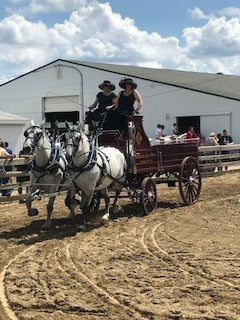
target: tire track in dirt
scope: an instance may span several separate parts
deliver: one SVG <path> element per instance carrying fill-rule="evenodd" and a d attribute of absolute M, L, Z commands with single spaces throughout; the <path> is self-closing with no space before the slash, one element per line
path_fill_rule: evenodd
<path fill-rule="evenodd" d="M 149 318 L 145 316 L 143 311 L 138 309 L 137 306 L 130 305 L 129 307 L 127 306 L 118 299 L 117 299 L 112 295 L 110 294 L 100 286 L 98 285 L 81 270 L 76 265 L 71 257 L 70 248 L 71 243 L 69 243 L 68 245 L 67 243 L 65 250 L 66 258 L 67 260 L 78 277 L 80 277 L 93 288 L 100 297 L 105 297 L 109 302 L 111 304 L 118 307 L 122 308 L 128 312 L 129 313 L 130 312 L 133 314 L 137 314 L 137 319 L 142 320 L 140 319 L 144 320 L 149 319 Z"/>
<path fill-rule="evenodd" d="M 240 288 L 233 283 L 232 282 L 217 278 L 218 277 L 213 278 L 213 276 L 209 274 L 201 268 L 203 270 L 197 270 L 196 267 L 188 263 L 188 264 L 184 261 L 183 260 L 184 267 L 181 267 L 178 262 L 180 262 L 178 256 L 182 254 L 177 253 L 177 257 L 172 257 L 164 250 L 159 246 L 155 238 L 155 233 L 156 231 L 162 223 L 160 223 L 153 228 L 151 233 L 152 241 L 156 249 L 167 256 L 169 259 L 169 261 L 177 267 L 184 273 L 189 275 L 193 273 L 192 272 L 202 277 L 211 282 L 216 283 L 214 284 L 226 285 L 229 287 L 238 291 L 240 291 Z"/>
<path fill-rule="evenodd" d="M 0 300 L 3 307 L 3 310 L 10 320 L 18 320 L 18 318 L 13 310 L 12 310 L 10 301 L 9 301 L 6 290 L 5 282 L 5 278 L 7 273 L 10 266 L 27 252 L 31 250 L 34 246 L 33 244 L 32 246 L 31 246 L 27 248 L 22 251 L 12 259 L 9 262 L 3 269 L 0 275 Z"/>
<path fill-rule="evenodd" d="M 140 237 L 140 242 L 142 246 L 146 253 L 155 258 L 159 259 L 159 257 L 153 253 L 151 251 L 146 244 L 144 238 L 145 240 L 145 235 L 147 232 L 149 228 L 150 227 L 148 227 L 144 229 L 141 236 Z"/>
<path fill-rule="evenodd" d="M 117 234 L 116 238 L 120 247 L 122 246 L 126 247 L 132 252 L 136 251 L 135 250 L 131 245 L 133 239 L 135 239 L 136 235 L 136 227 L 135 227 L 127 233 L 125 232 L 121 232 L 118 234 Z M 120 239 L 125 236 L 126 236 L 126 235 L 131 237 L 131 241 L 127 241 L 127 243 L 124 242 Z"/>
<path fill-rule="evenodd" d="M 219 198 L 211 200 L 207 200 L 207 203 L 210 204 L 218 203 L 224 201 L 232 200 L 236 199 L 240 200 L 239 195 L 233 195 L 235 196 L 231 196 L 223 198 Z M 202 203 L 204 202 L 200 200 L 200 203 Z M 205 199 L 204 201 L 206 201 Z"/>
<path fill-rule="evenodd" d="M 30 292 L 28 300 L 31 302 L 26 306 L 21 304 L 25 299 L 24 290 L 21 294 L 21 300 L 18 300 L 16 307 L 18 309 L 14 312 L 10 307 L 12 301 L 9 301 L 5 311 L 10 320 L 18 320 L 23 318 L 30 313 L 32 318 L 41 313 L 53 313 L 58 311 L 68 314 L 74 314 L 78 315 L 82 314 L 92 315 L 94 320 L 96 316 L 106 316 L 106 310 L 98 310 L 90 308 L 85 308 L 80 305 L 69 304 L 65 300 L 63 304 L 58 304 L 55 300 L 55 294 L 49 290 L 52 285 L 58 285 L 60 277 L 59 276 L 59 269 L 66 277 L 67 271 L 60 265 L 56 255 L 58 248 L 62 247 L 62 242 L 60 242 L 57 246 L 55 243 L 46 243 L 42 246 L 41 255 L 37 257 L 37 252 L 34 252 L 29 255 L 25 254 L 36 245 L 32 246 L 23 251 L 8 263 L 5 274 L 11 266 L 16 269 L 13 263 L 17 263 L 21 257 L 20 264 L 24 265 L 23 273 L 18 274 L 18 280 L 30 278 L 30 273 L 28 274 L 28 264 L 32 259 L 37 265 L 41 264 L 41 268 L 36 272 L 37 282 L 34 287 L 37 288 L 41 291 L 41 296 L 37 302 L 31 301 L 31 297 L 34 298 L 33 293 Z M 31 281 L 29 280 L 25 289 L 31 289 Z M 69 283 L 64 276 L 63 280 L 65 284 Z M 57 276 L 53 277 L 50 276 L 53 272 Z M 81 288 L 80 284 L 75 281 L 76 284 Z M 20 314 L 18 318 L 16 314 L 16 311 Z M 12 299 L 16 298 L 13 294 Z M 8 301 L 5 299 L 3 298 L 3 301 Z M 75 292 L 79 293 L 76 289 Z"/>

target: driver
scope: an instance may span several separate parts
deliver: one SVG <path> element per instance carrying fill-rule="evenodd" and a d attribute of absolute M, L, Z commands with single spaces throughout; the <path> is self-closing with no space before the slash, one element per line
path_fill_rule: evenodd
<path fill-rule="evenodd" d="M 115 103 L 118 109 L 117 109 L 120 114 L 125 115 L 132 116 L 134 112 L 134 104 L 136 100 L 138 103 L 136 110 L 137 111 L 139 111 L 143 104 L 142 98 L 137 90 L 134 90 L 137 88 L 137 84 L 130 78 L 124 78 L 119 82 L 119 86 L 124 90 L 120 91 L 116 100 Z"/>
<path fill-rule="evenodd" d="M 114 104 L 115 108 L 114 112 L 112 112 L 112 123 L 113 129 L 117 129 L 121 131 L 125 134 L 126 134 L 127 130 L 127 117 L 132 116 L 134 113 L 134 104 L 136 100 L 138 104 L 135 112 L 138 112 L 142 106 L 143 102 L 141 96 L 137 90 L 136 91 L 137 85 L 131 78 L 123 78 L 119 83 L 119 85 L 123 90 L 119 92 L 117 99 L 116 99 Z"/>
<path fill-rule="evenodd" d="M 116 95 L 113 91 L 115 90 L 115 85 L 110 82 L 110 81 L 106 80 L 98 86 L 102 91 L 98 93 L 94 102 L 89 108 L 90 111 L 87 116 L 85 120 L 87 124 L 95 126 L 99 122 L 101 127 L 105 128 L 106 124 L 106 113 L 114 106 L 115 98 L 116 100 Z"/>

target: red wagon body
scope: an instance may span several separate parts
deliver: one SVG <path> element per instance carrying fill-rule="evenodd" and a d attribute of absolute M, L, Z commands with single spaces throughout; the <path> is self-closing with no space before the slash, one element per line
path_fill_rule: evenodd
<path fill-rule="evenodd" d="M 121 134 L 117 131 L 103 131 L 99 138 L 100 145 L 113 146 L 121 150 L 125 155 L 128 166 L 128 170 L 126 184 L 130 194 L 132 189 L 131 198 L 141 204 L 145 213 L 150 213 L 156 208 L 157 202 L 157 196 L 156 183 L 168 183 L 169 186 L 174 186 L 178 181 L 181 197 L 186 205 L 194 204 L 198 200 L 201 189 L 201 175 L 199 165 L 198 142 L 189 141 L 178 143 L 176 141 L 166 144 L 161 144 L 151 145 L 149 140 L 143 128 L 142 121 L 143 116 L 135 115 L 129 119 L 129 134 L 128 139 L 123 138 Z"/>

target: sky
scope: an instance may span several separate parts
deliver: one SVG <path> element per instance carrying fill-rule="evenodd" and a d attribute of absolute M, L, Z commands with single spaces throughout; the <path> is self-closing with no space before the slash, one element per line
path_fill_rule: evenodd
<path fill-rule="evenodd" d="M 173 69 L 190 71 L 231 74 L 240 75 L 240 0 L 114 0 L 108 1 L 98 0 L 0 0 L 0 84 L 22 74 L 57 59 L 70 59 L 132 65 L 165 69 Z"/>

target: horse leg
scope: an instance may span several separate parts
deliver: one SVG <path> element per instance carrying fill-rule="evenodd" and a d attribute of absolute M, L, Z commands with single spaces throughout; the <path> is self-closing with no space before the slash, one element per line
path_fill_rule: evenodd
<path fill-rule="evenodd" d="M 49 200 L 47 206 L 47 218 L 45 222 L 42 227 L 44 229 L 49 229 L 51 226 L 51 214 L 53 210 L 53 206 L 56 196 L 53 196 L 49 197 Z"/>
<path fill-rule="evenodd" d="M 109 193 L 108 188 L 101 190 L 101 194 L 103 195 L 105 202 L 105 209 L 106 213 L 102 216 L 102 223 L 104 223 L 109 220 L 109 211 L 110 201 L 110 197 Z"/>
<path fill-rule="evenodd" d="M 69 216 L 68 217 L 68 218 L 73 219 L 75 216 L 75 209 L 76 205 L 75 201 L 76 203 L 75 196 L 75 189 L 74 185 L 70 185 L 68 189 L 68 191 L 65 201 L 65 205 L 69 208 L 70 212 Z"/>
<path fill-rule="evenodd" d="M 94 190 L 93 190 L 88 193 L 87 192 L 87 196 L 83 192 L 82 197 L 82 209 L 83 223 L 80 225 L 79 225 L 77 229 L 83 231 L 87 230 L 86 229 L 87 224 L 88 220 L 88 217 L 90 213 L 90 205 L 94 194 Z"/>
<path fill-rule="evenodd" d="M 39 214 L 38 209 L 34 208 L 32 208 L 32 193 L 34 190 L 33 191 L 30 185 L 28 192 L 25 203 L 26 203 L 26 205 L 28 212 L 28 216 L 35 216 Z"/>
<path fill-rule="evenodd" d="M 113 186 L 115 187 L 115 193 L 116 191 L 114 201 L 112 207 L 113 207 L 113 211 L 115 214 L 119 212 L 121 210 L 121 206 L 118 203 L 118 199 L 121 192 L 121 187 L 117 186 Z"/>
<path fill-rule="evenodd" d="M 81 210 L 80 204 L 81 206 L 81 202 L 75 198 L 76 193 L 76 189 L 73 183 L 68 187 L 68 191 L 67 196 L 65 200 L 65 205 L 69 208 L 70 212 L 70 213 L 68 217 L 69 219 L 73 219 L 75 216 L 75 209 L 78 205 L 79 206 Z"/>

